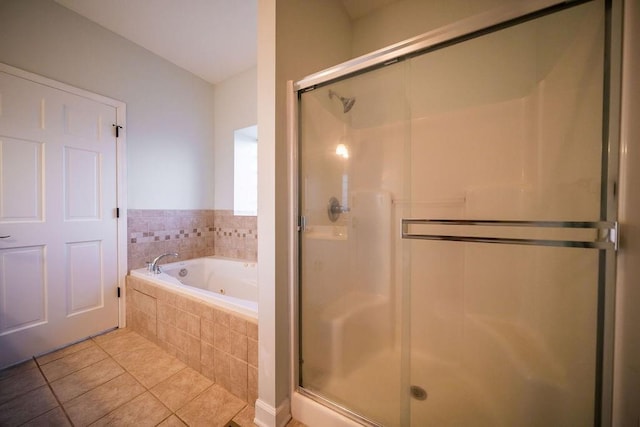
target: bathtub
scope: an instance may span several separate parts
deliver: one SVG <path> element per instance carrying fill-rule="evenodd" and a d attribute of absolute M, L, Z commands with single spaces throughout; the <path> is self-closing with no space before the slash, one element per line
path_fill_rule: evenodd
<path fill-rule="evenodd" d="M 161 274 L 150 273 L 146 268 L 131 271 L 132 276 L 147 280 L 181 294 L 197 298 L 213 305 L 257 320 L 258 312 L 257 263 L 212 256 L 165 264 L 161 265 Z"/>

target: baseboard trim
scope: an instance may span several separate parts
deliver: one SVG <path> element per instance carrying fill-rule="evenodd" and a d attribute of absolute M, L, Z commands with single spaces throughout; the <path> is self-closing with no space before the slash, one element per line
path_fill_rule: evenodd
<path fill-rule="evenodd" d="M 259 399 L 255 403 L 255 416 L 254 423 L 260 427 L 285 427 L 291 418 L 290 400 L 287 398 L 276 408 Z"/>

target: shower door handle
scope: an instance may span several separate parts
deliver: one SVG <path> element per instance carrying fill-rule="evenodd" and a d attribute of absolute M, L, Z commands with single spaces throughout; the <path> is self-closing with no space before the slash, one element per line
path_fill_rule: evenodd
<path fill-rule="evenodd" d="M 12 236 L 10 235 L 2 235 L 1 234 L 0 239 L 4 239 L 9 238 Z"/>
<path fill-rule="evenodd" d="M 402 239 L 434 240 L 445 241 L 527 245 L 536 246 L 571 247 L 577 248 L 618 249 L 618 223 L 607 221 L 584 222 L 570 221 L 514 221 L 492 220 L 463 220 L 441 219 L 402 219 Z M 524 228 L 546 230 L 553 229 L 576 230 L 591 231 L 597 238 L 589 240 L 583 238 L 565 239 L 541 238 L 522 238 L 489 236 L 473 234 L 427 233 L 412 232 L 410 226 L 443 226 L 448 227 L 453 226 L 508 227 L 515 230 Z"/>

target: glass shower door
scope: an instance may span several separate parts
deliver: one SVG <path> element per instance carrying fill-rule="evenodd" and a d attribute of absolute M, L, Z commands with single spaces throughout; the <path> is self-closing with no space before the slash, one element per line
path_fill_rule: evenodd
<path fill-rule="evenodd" d="M 613 222 L 608 220 L 607 198 L 612 196 L 608 182 L 607 148 L 604 143 L 605 69 L 604 2 L 591 2 L 528 21 L 412 58 L 408 82 L 411 116 L 411 213 L 402 220 L 406 286 L 410 295 L 410 381 L 413 390 L 421 391 L 411 402 L 411 426 L 580 426 L 600 425 L 602 362 L 602 319 L 607 261 L 613 258 Z"/>
<path fill-rule="evenodd" d="M 606 424 L 606 372 L 607 296 L 612 296 L 615 254 L 615 156 L 609 157 L 616 147 L 608 147 L 608 62 L 606 1 L 575 2 L 416 51 L 374 67 L 299 90 L 299 110 L 299 355 L 299 384 L 305 394 L 364 423 L 387 426 L 585 426 Z"/>
<path fill-rule="evenodd" d="M 396 263 L 401 261 L 395 254 L 400 237 L 395 226 L 400 218 L 397 201 L 404 199 L 409 132 L 405 90 L 405 64 L 399 64 L 300 94 L 300 142 L 299 146 L 300 172 L 300 212 L 304 222 L 300 235 L 300 276 L 299 299 L 300 321 L 300 385 L 317 399 L 331 402 L 336 408 L 365 421 L 388 426 L 401 426 L 400 416 L 408 417 L 407 395 L 402 393 L 401 338 L 402 317 L 407 315 L 399 309 L 401 292 Z"/>

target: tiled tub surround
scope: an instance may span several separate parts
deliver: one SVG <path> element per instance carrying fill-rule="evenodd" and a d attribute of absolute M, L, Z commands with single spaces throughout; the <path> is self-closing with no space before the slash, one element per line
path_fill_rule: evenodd
<path fill-rule="evenodd" d="M 127 232 L 128 240 L 128 270 L 146 267 L 146 263 L 161 254 L 169 252 L 178 252 L 179 258 L 168 257 L 163 262 L 171 262 L 214 255 L 251 261 L 257 261 L 257 216 L 234 216 L 232 210 L 152 210 L 130 209 L 126 212 L 128 216 Z"/>
<path fill-rule="evenodd" d="M 257 261 L 257 216 L 235 216 L 232 210 L 214 210 L 214 227 L 215 231 L 214 246 L 214 251 L 215 255 L 225 257 L 253 261 Z"/>
<path fill-rule="evenodd" d="M 147 262 L 161 254 L 169 252 L 176 252 L 180 254 L 178 258 L 168 257 L 163 262 L 170 262 L 214 255 L 214 210 L 146 210 L 128 209 L 127 214 L 128 254 L 128 269 L 144 268 Z"/>
<path fill-rule="evenodd" d="M 157 344 L 187 365 L 249 404 L 253 405 L 257 397 L 258 360 L 258 328 L 256 319 L 250 319 L 209 305 L 195 298 L 170 292 L 148 281 L 127 275 L 127 323 L 128 327 Z"/>

